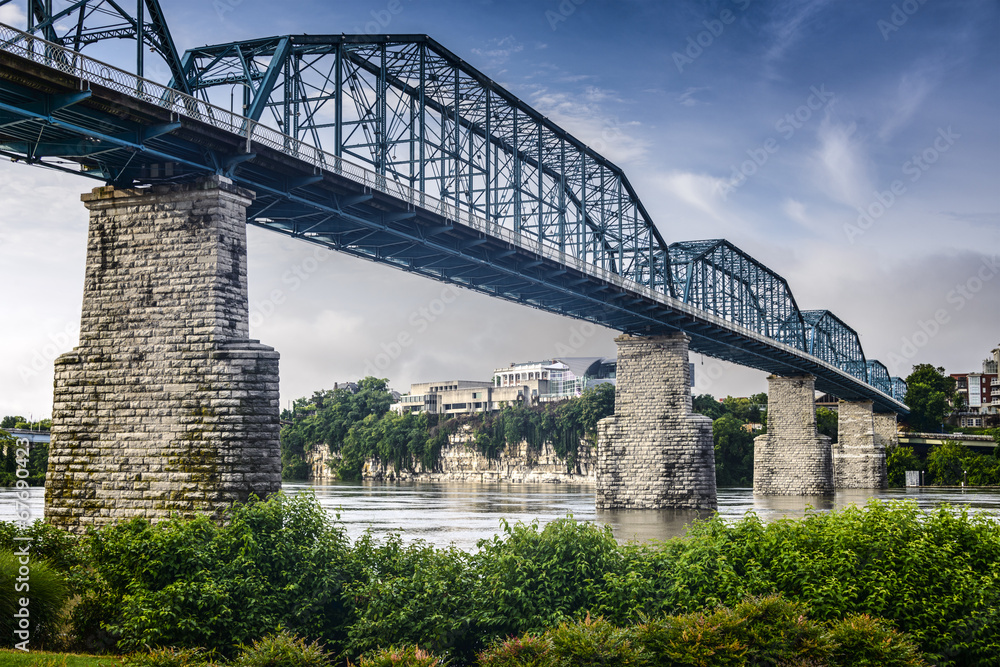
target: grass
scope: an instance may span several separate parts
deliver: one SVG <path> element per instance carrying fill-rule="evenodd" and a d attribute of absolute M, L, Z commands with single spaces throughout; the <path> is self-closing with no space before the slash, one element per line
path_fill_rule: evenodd
<path fill-rule="evenodd" d="M 123 663 L 121 657 L 111 656 L 99 656 L 62 653 L 54 653 L 35 651 L 26 652 L 10 649 L 0 649 L 0 667 L 121 667 Z"/>

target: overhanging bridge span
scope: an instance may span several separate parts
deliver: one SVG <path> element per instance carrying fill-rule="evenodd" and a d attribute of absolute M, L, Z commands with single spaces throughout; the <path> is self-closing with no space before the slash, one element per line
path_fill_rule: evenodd
<path fill-rule="evenodd" d="M 879 367 L 868 361 L 864 378 L 849 363 L 861 350 L 839 348 L 849 337 L 834 335 L 836 317 L 811 319 L 799 310 L 785 280 L 724 240 L 665 244 L 622 171 L 428 37 L 286 36 L 191 50 L 182 58 L 183 84 L 201 98 L 161 85 L 4 25 L 0 31 L 0 152 L 14 159 L 80 174 L 121 186 L 143 187 L 211 174 L 223 175 L 258 195 L 246 214 L 253 225 L 501 298 L 643 336 L 687 332 L 693 350 L 779 375 L 815 375 L 817 388 L 848 400 L 871 400 L 879 411 L 907 412 Z M 241 109 L 227 109 L 228 88 L 244 91 Z"/>

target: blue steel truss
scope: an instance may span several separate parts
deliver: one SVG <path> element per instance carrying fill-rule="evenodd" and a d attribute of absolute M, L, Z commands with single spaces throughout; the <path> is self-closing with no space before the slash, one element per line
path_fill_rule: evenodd
<path fill-rule="evenodd" d="M 672 243 L 669 247 L 669 257 L 676 298 L 703 310 L 797 349 L 806 351 L 805 328 L 802 317 L 786 281 L 781 277 L 724 239 Z"/>
<path fill-rule="evenodd" d="M 830 311 L 824 310 L 802 311 L 802 316 L 807 328 L 806 340 L 807 344 L 806 351 L 862 380 L 867 381 L 867 364 L 858 334 Z"/>
<path fill-rule="evenodd" d="M 188 87 L 199 96 L 223 106 L 233 100 L 238 89 L 246 117 L 271 124 L 287 135 L 363 165 L 381 175 L 484 218 L 505 229 L 633 281 L 669 294 L 666 245 L 622 170 L 429 37 L 420 35 L 288 35 L 188 50 L 182 61 Z"/>
<path fill-rule="evenodd" d="M 426 36 L 286 36 L 197 49 L 186 53 L 173 83 L 221 105 L 199 100 L 27 34 L 0 25 L 0 155 L 125 186 L 159 184 L 216 172 L 257 193 L 247 215 L 251 224 L 484 293 L 640 335 L 684 331 L 692 336 L 691 349 L 777 374 L 816 374 L 818 389 L 852 400 L 871 398 L 878 409 L 906 412 L 900 401 L 906 384 L 863 355 L 856 333 L 825 310 L 800 312 L 785 280 L 725 240 L 665 244 L 622 171 Z M 91 15 L 83 15 L 80 43 L 129 35 L 90 29 Z M 226 110 L 227 90 L 242 90 L 242 108 Z M 44 12 L 34 23 L 37 32 L 47 30 Z"/>

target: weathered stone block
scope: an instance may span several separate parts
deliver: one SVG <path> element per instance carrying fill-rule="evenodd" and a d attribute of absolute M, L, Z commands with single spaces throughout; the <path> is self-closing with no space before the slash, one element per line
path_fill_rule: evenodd
<path fill-rule="evenodd" d="M 638 337 L 624 335 L 617 338 L 618 354 L 615 414 L 598 423 L 598 457 L 596 481 L 596 504 L 599 509 L 636 508 L 715 509 L 717 504 L 712 423 L 709 418 L 692 413 L 688 353 L 689 338 L 682 333 L 668 336 Z"/>
<path fill-rule="evenodd" d="M 816 430 L 814 376 L 790 377 L 769 376 L 767 423 L 768 432 L 755 438 L 754 455 L 754 493 L 766 495 L 821 495 L 833 493 L 833 470 L 830 437 L 819 435 Z"/>
<path fill-rule="evenodd" d="M 82 197 L 91 216 L 79 347 L 56 360 L 51 454 L 46 488 L 46 515 L 54 524 L 80 533 L 88 526 L 141 515 L 157 521 L 174 513 L 208 512 L 216 515 L 232 502 L 245 500 L 252 492 L 264 497 L 280 488 L 278 397 L 278 353 L 248 338 L 245 211 L 253 195 L 216 176 L 195 183 L 142 190 L 99 188 Z M 238 384 L 246 395 L 232 399 L 229 388 Z"/>
<path fill-rule="evenodd" d="M 832 459 L 834 471 L 834 484 L 837 489 L 876 489 L 887 488 L 886 452 L 883 438 L 876 437 L 874 417 L 871 401 L 860 401 L 854 402 L 840 401 L 838 405 L 838 442 L 832 446 Z"/>

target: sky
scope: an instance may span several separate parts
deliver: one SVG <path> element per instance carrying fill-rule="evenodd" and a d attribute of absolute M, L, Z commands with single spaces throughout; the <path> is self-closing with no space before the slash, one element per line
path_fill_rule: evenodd
<path fill-rule="evenodd" d="M 269 2 L 262 0 L 160 0 L 178 48 L 292 33 L 420 33 L 431 37 L 622 167 L 667 242 L 724 237 L 787 279 L 800 309 L 829 309 L 859 333 L 867 357 L 883 360 L 893 375 L 906 376 L 915 363 L 930 363 L 955 373 L 975 371 L 1000 341 L 1000 3 L 993 1 L 862 0 L 676 2 L 575 0 L 378 0 Z M 561 356 L 612 356 L 616 332 L 487 297 L 343 255 L 315 256 L 314 246 L 255 228 L 247 230 L 251 335 L 281 352 L 281 403 L 369 374 L 388 378 L 393 388 L 405 392 L 412 382 L 452 379 L 489 379 L 497 366 Z M 96 183 L 82 178 L 4 161 L 0 176 L 0 414 L 50 415 L 53 359 L 77 343 L 88 218 L 78 196 Z M 696 355 L 696 392 L 739 396 L 767 390 L 765 374 Z M 23 1 L 0 7 L 0 22 L 24 26 Z M 280 305 L 267 302 L 276 288 L 287 296 Z M 410 346 L 392 345 L 405 332 Z M 290 287 L 291 274 L 305 275 Z"/>

